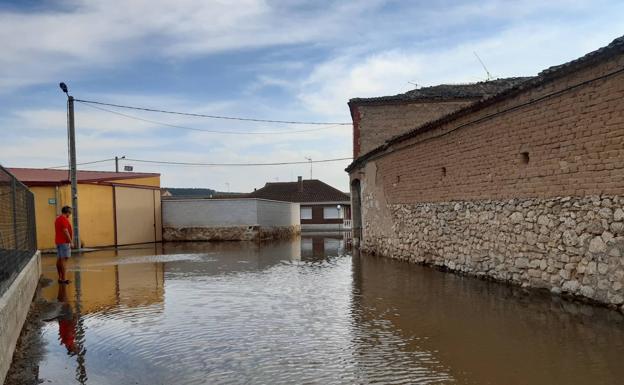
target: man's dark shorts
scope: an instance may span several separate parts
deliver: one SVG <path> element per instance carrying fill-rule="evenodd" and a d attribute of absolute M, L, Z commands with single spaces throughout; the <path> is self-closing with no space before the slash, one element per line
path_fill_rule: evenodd
<path fill-rule="evenodd" d="M 68 242 L 64 244 L 60 244 L 56 245 L 57 249 L 57 257 L 60 258 L 69 258 L 71 255 L 71 246 Z"/>

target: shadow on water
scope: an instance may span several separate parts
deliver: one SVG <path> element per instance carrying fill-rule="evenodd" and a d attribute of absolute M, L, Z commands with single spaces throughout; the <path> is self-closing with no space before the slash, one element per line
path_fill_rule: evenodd
<path fill-rule="evenodd" d="M 96 251 L 69 260 L 71 286 L 52 285 L 42 289 L 42 295 L 52 306 L 40 331 L 44 353 L 39 364 L 39 378 L 50 384 L 129 384 L 312 383 L 335 384 L 367 383 L 554 384 L 612 384 L 624 377 L 624 367 L 619 364 L 624 351 L 624 322 L 618 313 L 498 284 L 455 275 L 387 259 L 355 254 L 352 258 L 341 233 L 304 234 L 298 239 L 276 242 L 171 243 Z M 56 281 L 55 258 L 44 257 L 44 276 Z"/>

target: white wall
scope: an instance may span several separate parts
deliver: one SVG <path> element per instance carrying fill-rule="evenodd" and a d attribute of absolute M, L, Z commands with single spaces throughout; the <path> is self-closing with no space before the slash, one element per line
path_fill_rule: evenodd
<path fill-rule="evenodd" d="M 260 199 L 182 199 L 180 200 L 162 200 L 162 215 L 163 227 L 177 228 L 194 227 L 222 227 L 259 225 L 264 226 L 290 226 L 299 224 L 299 203 L 273 201 Z"/>
<path fill-rule="evenodd" d="M 258 224 L 261 226 L 288 226 L 300 224 L 300 207 L 299 203 L 282 202 L 278 201 L 262 200 L 257 200 L 258 218 Z"/>

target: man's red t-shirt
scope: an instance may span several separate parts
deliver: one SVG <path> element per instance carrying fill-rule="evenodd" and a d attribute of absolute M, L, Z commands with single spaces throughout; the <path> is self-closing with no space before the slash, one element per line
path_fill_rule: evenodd
<path fill-rule="evenodd" d="M 65 235 L 63 229 L 67 229 L 70 235 L 73 236 L 72 226 L 68 219 L 63 215 L 61 215 L 56 218 L 55 223 L 55 244 L 62 244 L 71 243 L 67 239 Z"/>
<path fill-rule="evenodd" d="M 75 336 L 76 332 L 75 328 L 77 323 L 72 319 L 66 320 L 68 319 L 59 319 L 59 334 L 61 343 L 67 347 L 68 351 L 76 351 L 75 340 Z"/>

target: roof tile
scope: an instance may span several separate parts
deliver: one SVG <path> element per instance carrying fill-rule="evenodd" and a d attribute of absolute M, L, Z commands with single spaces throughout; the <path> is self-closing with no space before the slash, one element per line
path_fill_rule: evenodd
<path fill-rule="evenodd" d="M 358 105 L 367 104 L 379 104 L 425 100 L 473 99 L 478 99 L 488 97 L 496 94 L 504 90 L 518 85 L 528 80 L 532 79 L 532 77 L 510 77 L 474 83 L 458 84 L 445 84 L 419 88 L 404 93 L 391 96 L 386 96 L 366 98 L 357 98 L 351 99 L 349 103 Z"/>
<path fill-rule="evenodd" d="M 286 182 L 268 183 L 263 187 L 249 194 L 248 198 L 258 198 L 282 201 L 305 203 L 306 202 L 343 202 L 351 200 L 349 195 L 344 193 L 325 183 L 319 180 L 313 179 L 309 180 L 303 180 L 300 182 Z"/>
<path fill-rule="evenodd" d="M 68 170 L 28 168 L 6 168 L 19 180 L 25 184 L 35 184 L 39 183 L 48 184 L 65 184 L 69 183 L 69 179 Z M 77 170 L 77 177 L 79 182 L 101 182 L 128 179 L 154 177 L 161 175 L 157 173 L 145 173 L 123 172 L 93 171 L 89 171 Z"/>

